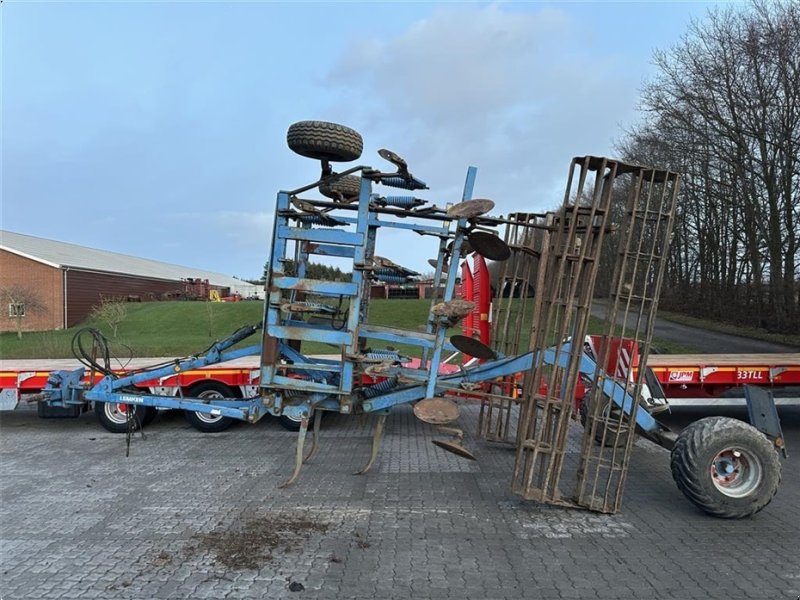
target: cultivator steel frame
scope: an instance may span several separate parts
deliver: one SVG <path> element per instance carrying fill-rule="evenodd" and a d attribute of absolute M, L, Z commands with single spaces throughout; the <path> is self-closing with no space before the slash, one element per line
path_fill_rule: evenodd
<path fill-rule="evenodd" d="M 573 158 L 561 209 L 543 214 L 513 212 L 507 217 L 491 216 L 493 201 L 472 198 L 477 169 L 469 167 L 460 201 L 440 207 L 414 195 L 382 195 L 380 186 L 419 192 L 428 186 L 412 175 L 406 162 L 388 149 L 378 153 L 393 166 L 389 172 L 360 165 L 335 174 L 330 162 L 358 160 L 363 144 L 357 132 L 333 123 L 297 122 L 286 135 L 291 150 L 321 163 L 321 178 L 297 189 L 278 192 L 266 283 L 267 293 L 263 324 L 245 327 L 212 346 L 204 356 L 179 359 L 121 376 L 110 368 L 107 341 L 97 334 L 90 352 L 79 343 L 81 359 L 92 373 L 84 385 L 85 369 L 54 372 L 42 399 L 55 407 L 88 401 L 188 410 L 220 419 L 230 418 L 256 422 L 266 414 L 285 416 L 299 423 L 293 470 L 285 485 L 292 483 L 318 450 L 321 411 L 350 415 L 377 414 L 369 457 L 359 474 L 368 472 L 377 459 L 387 415 L 396 405 L 414 403 L 414 415 L 453 437 L 433 443 L 462 457 L 475 458 L 463 444 L 464 431 L 452 426 L 460 414 L 457 402 L 479 402 L 478 436 L 516 446 L 511 490 L 526 499 L 608 513 L 619 511 L 636 434 L 669 448 L 675 444 L 672 469 L 681 490 L 698 506 L 718 516 L 742 517 L 761 509 L 775 493 L 780 475 L 763 434 L 715 422 L 708 428 L 720 441 L 745 436 L 743 452 L 735 446 L 705 449 L 716 454 L 712 480 L 720 494 L 700 493 L 695 478 L 709 478 L 707 464 L 696 460 L 703 437 L 693 431 L 679 439 L 653 416 L 664 407 L 645 368 L 634 369 L 628 353 L 640 348 L 639 364 L 646 365 L 675 212 L 680 177 L 676 173 L 593 156 Z M 432 299 L 424 333 L 368 323 L 372 282 L 409 283 L 419 274 L 375 253 L 381 230 L 404 232 L 430 241 L 436 252 Z M 260 355 L 258 393 L 246 398 L 189 398 L 143 394 L 135 385 L 246 355 Z M 613 252 L 614 271 L 604 331 L 597 344 L 584 347 L 602 254 Z M 345 262 L 351 274 L 342 281 L 309 278 L 312 256 Z M 740 491 L 753 480 L 741 455 L 760 460 L 769 485 Z M 578 386 L 586 391 L 579 408 L 584 427 L 580 448 L 570 447 L 569 430 L 576 416 Z M 260 345 L 233 348 L 261 329 Z M 447 329 L 464 320 L 463 335 L 447 337 Z M 760 430 L 779 443 L 780 428 L 763 426 Z M 466 300 L 455 296 L 458 274 Z M 312 430 L 311 449 L 304 451 L 308 428 Z M 761 402 L 758 414 L 769 410 L 768 402 Z M 309 197 L 315 189 L 328 199 Z M 137 425 L 128 419 L 128 434 Z"/>
<path fill-rule="evenodd" d="M 457 418 L 457 409 L 451 418 L 442 419 L 435 397 L 474 388 L 476 384 L 526 370 L 531 364 L 532 354 L 508 358 L 496 354 L 491 360 L 449 373 L 440 373 L 444 353 L 453 354 L 459 350 L 446 339 L 446 329 L 473 312 L 474 306 L 454 298 L 457 269 L 465 242 L 493 256 L 505 254 L 505 244 L 491 232 L 503 219 L 484 216 L 494 205 L 490 200 L 471 200 L 477 169 L 469 168 L 460 203 L 441 208 L 414 197 L 384 196 L 372 192 L 375 184 L 418 190 L 427 186 L 408 172 L 406 162 L 385 149 L 380 154 L 398 168 L 396 172 L 384 173 L 362 165 L 334 175 L 323 159 L 320 182 L 279 194 L 268 274 L 260 384 L 262 403 L 270 413 L 293 416 L 300 421 L 294 471 L 287 484 L 295 480 L 306 457 L 303 448 L 311 414 L 324 410 L 345 414 L 378 413 L 370 458 L 360 473 L 368 471 L 375 461 L 388 411 L 395 405 L 419 401 L 414 413 L 430 423 L 443 426 Z M 368 324 L 371 281 L 399 282 L 413 272 L 375 254 L 376 239 L 381 229 L 397 229 L 433 239 L 437 247 L 431 306 L 424 333 Z M 346 259 L 353 275 L 347 282 L 315 281 L 304 276 L 312 255 Z M 358 174 L 358 194 L 347 201 L 300 198 L 300 194 L 322 184 L 332 186 Z M 335 347 L 336 360 L 305 355 L 297 349 L 308 341 Z M 376 348 L 371 344 L 396 344 L 415 347 L 420 354 L 415 367 L 393 347 Z M 446 447 L 468 456 L 469 452 L 456 443 Z M 296 265 L 297 273 L 290 276 L 284 271 L 287 264 Z M 317 447 L 317 419 L 312 449 Z"/>

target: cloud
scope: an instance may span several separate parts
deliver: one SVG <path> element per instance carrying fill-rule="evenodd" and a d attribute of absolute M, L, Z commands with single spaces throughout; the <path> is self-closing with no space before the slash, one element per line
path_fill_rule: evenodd
<path fill-rule="evenodd" d="M 339 82 L 362 84 L 381 100 L 389 116 L 412 116 L 427 124 L 442 122 L 448 125 L 466 120 L 491 118 L 516 105 L 527 102 L 536 85 L 528 69 L 538 59 L 547 59 L 549 45 L 557 41 L 569 26 L 562 12 L 547 9 L 535 14 L 508 13 L 493 5 L 482 10 L 462 6 L 439 9 L 428 18 L 417 22 L 399 36 L 388 40 L 373 39 L 352 43 L 329 77 L 330 84 Z"/>
<path fill-rule="evenodd" d="M 495 199 L 501 212 L 514 210 L 543 211 L 554 207 L 560 201 L 570 159 L 578 154 L 609 154 L 619 125 L 633 113 L 638 77 L 627 72 L 617 57 L 597 54 L 589 36 L 561 10 L 518 5 L 456 6 L 439 7 L 429 17 L 416 22 L 395 37 L 362 39 L 352 42 L 327 75 L 326 86 L 338 92 L 339 107 L 335 112 L 342 114 L 348 106 L 368 145 L 385 144 L 407 158 L 414 174 L 429 183 L 433 189 L 445 192 L 447 202 L 459 198 L 466 165 L 479 166 L 476 194 Z"/>
<path fill-rule="evenodd" d="M 186 228 L 190 228 L 204 233 L 213 234 L 214 243 L 224 242 L 242 248 L 257 248 L 263 252 L 266 243 L 270 241 L 274 217 L 274 211 L 257 211 L 253 212 L 230 210 L 216 210 L 199 212 L 173 212 L 165 215 L 166 220 L 184 224 Z"/>

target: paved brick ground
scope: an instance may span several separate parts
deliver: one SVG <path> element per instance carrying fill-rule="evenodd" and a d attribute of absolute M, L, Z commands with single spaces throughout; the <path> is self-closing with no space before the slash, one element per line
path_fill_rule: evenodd
<path fill-rule="evenodd" d="M 78 420 L 42 421 L 29 411 L 2 414 L 0 539 L 2 599 L 31 598 L 749 598 L 796 599 L 800 594 L 800 468 L 800 412 L 783 417 L 792 459 L 784 463 L 784 484 L 772 504 L 753 519 L 731 522 L 706 517 L 686 501 L 670 479 L 667 452 L 641 441 L 634 457 L 623 512 L 612 516 L 548 507 L 520 500 L 508 491 L 514 453 L 500 446 L 469 440 L 480 459 L 476 464 L 445 453 L 429 443 L 433 433 L 404 407 L 390 417 L 383 450 L 373 472 L 365 476 L 350 475 L 367 459 L 370 431 L 336 415 L 325 422 L 322 451 L 293 487 L 282 491 L 276 486 L 289 473 L 294 436 L 270 420 L 212 435 L 194 432 L 178 414 L 163 415 L 149 428 L 146 439 L 135 438 L 130 458 L 124 458 L 124 437 L 105 433 L 90 414 Z"/>

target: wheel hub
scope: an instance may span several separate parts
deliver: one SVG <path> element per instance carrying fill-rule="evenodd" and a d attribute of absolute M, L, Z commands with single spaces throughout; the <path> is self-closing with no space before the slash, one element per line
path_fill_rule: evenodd
<path fill-rule="evenodd" d="M 762 480 L 762 465 L 755 455 L 742 449 L 732 448 L 727 448 L 717 454 L 712 462 L 711 469 L 712 480 L 716 488 L 726 496 L 734 498 L 745 497 L 754 491 Z"/>

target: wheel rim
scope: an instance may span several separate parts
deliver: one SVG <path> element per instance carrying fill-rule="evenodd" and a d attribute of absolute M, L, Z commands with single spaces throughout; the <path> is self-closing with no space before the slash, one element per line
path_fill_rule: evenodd
<path fill-rule="evenodd" d="M 224 418 L 222 415 L 213 415 L 197 411 L 195 413 L 198 420 L 206 424 L 216 424 Z M 206 401 L 213 399 L 224 398 L 225 396 L 219 392 L 214 390 L 208 390 L 200 393 L 197 397 Z"/>
<path fill-rule="evenodd" d="M 127 424 L 127 412 L 129 408 L 127 404 L 122 404 L 106 402 L 103 409 L 105 417 L 111 422 L 115 424 Z"/>
<path fill-rule="evenodd" d="M 755 454 L 744 449 L 732 447 L 725 449 L 717 454 L 713 461 L 710 469 L 713 483 L 722 494 L 732 498 L 740 498 L 751 494 L 761 482 L 763 469 L 761 462 Z"/>

